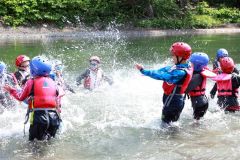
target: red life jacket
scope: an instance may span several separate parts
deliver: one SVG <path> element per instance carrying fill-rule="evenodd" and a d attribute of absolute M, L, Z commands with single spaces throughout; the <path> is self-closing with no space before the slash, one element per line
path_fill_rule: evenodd
<path fill-rule="evenodd" d="M 33 80 L 33 108 L 55 108 L 57 104 L 57 88 L 55 83 L 51 78 L 47 77 L 39 77 L 34 79 Z"/>
<path fill-rule="evenodd" d="M 185 78 L 182 84 L 180 85 L 176 84 L 172 84 L 165 82 L 164 81 L 162 87 L 164 91 L 164 94 L 168 95 L 172 94 L 173 91 L 176 86 L 179 87 L 180 87 L 180 89 L 177 94 L 184 94 L 185 90 L 186 90 L 189 83 L 192 77 L 193 69 L 192 65 L 191 67 L 187 68 L 179 68 L 182 70 L 186 71 L 186 73 L 187 73 Z"/>
<path fill-rule="evenodd" d="M 202 83 L 193 90 L 189 92 L 189 94 L 191 97 L 194 96 L 198 96 L 205 95 L 206 85 L 207 77 L 204 77 L 203 75 L 203 79 Z"/>
<path fill-rule="evenodd" d="M 89 75 L 87 75 L 84 79 L 84 88 L 89 89 L 94 89 L 94 88 L 99 86 L 101 83 L 103 76 L 103 72 L 101 68 L 100 67 L 97 71 L 93 71 L 90 69 Z"/>
<path fill-rule="evenodd" d="M 238 88 L 234 89 L 232 87 L 232 74 L 229 74 L 224 73 L 217 75 L 217 77 L 212 80 L 215 80 L 217 82 L 217 86 L 218 96 L 238 96 Z"/>
<path fill-rule="evenodd" d="M 90 76 L 88 76 L 84 79 L 84 83 L 82 84 L 84 84 L 84 88 L 89 89 L 90 89 L 90 86 L 91 80 Z"/>
<path fill-rule="evenodd" d="M 213 78 L 217 76 L 214 72 L 210 71 L 208 68 L 204 68 L 200 73 L 203 78 L 203 79 L 202 83 L 193 90 L 189 92 L 189 95 L 192 96 L 198 96 L 205 95 L 206 86 L 207 78 Z"/>
<path fill-rule="evenodd" d="M 228 106 L 228 108 L 227 106 L 225 110 L 230 111 L 240 111 L 240 106 Z"/>

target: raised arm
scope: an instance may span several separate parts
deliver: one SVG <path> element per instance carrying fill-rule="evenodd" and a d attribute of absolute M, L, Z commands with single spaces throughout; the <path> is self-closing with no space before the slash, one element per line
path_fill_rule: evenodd
<path fill-rule="evenodd" d="M 77 85 L 80 85 L 82 80 L 90 74 L 90 70 L 88 69 L 86 69 L 81 75 L 77 77 L 76 82 Z"/>

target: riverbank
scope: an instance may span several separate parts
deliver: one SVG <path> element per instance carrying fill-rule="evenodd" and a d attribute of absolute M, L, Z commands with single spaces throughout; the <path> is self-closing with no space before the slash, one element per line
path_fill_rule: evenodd
<path fill-rule="evenodd" d="M 12 28 L 2 28 L 4 27 L 0 28 L 0 39 L 43 39 L 48 38 L 46 39 L 57 38 L 86 38 L 90 36 L 93 37 L 97 37 L 101 36 L 108 37 L 112 37 L 112 35 L 117 33 L 121 36 L 130 37 L 142 37 L 153 36 L 157 37 L 162 36 L 185 35 L 190 35 L 213 34 L 231 34 L 240 33 L 240 27 L 226 27 L 222 28 L 206 29 L 195 29 L 173 30 L 168 30 L 146 29 L 138 29 L 124 30 L 120 30 L 113 28 L 109 30 L 105 31 L 88 30 L 80 28 L 67 28 L 61 29 L 45 27 L 37 28 L 28 28 L 24 27 Z"/>

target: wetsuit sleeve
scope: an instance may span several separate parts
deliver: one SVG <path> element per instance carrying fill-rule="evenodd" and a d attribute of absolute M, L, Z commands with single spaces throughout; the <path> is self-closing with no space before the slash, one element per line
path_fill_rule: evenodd
<path fill-rule="evenodd" d="M 30 80 L 30 75 L 27 75 L 22 81 L 22 85 L 26 85 L 24 84 L 26 83 L 29 78 Z"/>
<path fill-rule="evenodd" d="M 233 71 L 235 73 L 239 75 L 239 70 L 235 67 Z"/>
<path fill-rule="evenodd" d="M 215 96 L 215 95 L 217 91 L 217 83 L 215 83 L 211 91 L 210 92 L 211 95 Z"/>
<path fill-rule="evenodd" d="M 240 76 L 239 75 L 237 76 L 238 88 L 240 87 Z"/>
<path fill-rule="evenodd" d="M 76 82 L 77 85 L 80 85 L 82 80 L 83 79 L 88 76 L 90 72 L 89 69 L 86 69 L 81 75 L 77 77 Z"/>
<path fill-rule="evenodd" d="M 172 71 L 168 71 L 170 70 L 170 67 L 165 67 L 163 68 L 162 68 L 158 70 L 146 70 L 144 69 L 140 70 L 141 73 L 154 79 L 158 80 L 162 80 L 167 82 L 170 83 L 176 84 L 183 79 L 186 75 L 186 71 L 185 71 L 181 69 L 173 69 Z"/>
<path fill-rule="evenodd" d="M 22 84 L 22 76 L 20 72 L 18 71 L 17 70 L 14 74 L 17 80 L 19 86 L 23 85 Z"/>
<path fill-rule="evenodd" d="M 104 74 L 103 75 L 103 79 L 109 83 L 109 85 L 112 85 L 113 84 L 113 80 L 109 77 Z"/>
<path fill-rule="evenodd" d="M 217 59 L 216 58 L 213 62 L 213 70 L 217 68 L 219 68 Z"/>
<path fill-rule="evenodd" d="M 19 91 L 16 89 L 12 89 L 10 90 L 10 94 L 15 98 L 20 101 L 22 101 L 29 97 L 30 94 L 32 89 L 33 81 L 34 80 L 28 80 L 21 91 Z"/>
<path fill-rule="evenodd" d="M 67 90 L 73 93 L 76 93 L 72 87 L 69 85 L 65 83 L 67 82 L 64 82 L 64 86 L 65 86 Z"/>
<path fill-rule="evenodd" d="M 232 88 L 239 88 L 240 86 L 240 76 L 235 73 L 231 74 L 233 75 L 232 78 Z"/>
<path fill-rule="evenodd" d="M 193 74 L 192 78 L 185 92 L 186 93 L 187 93 L 193 90 L 198 86 L 202 84 L 203 80 L 203 76 L 202 78 L 201 74 Z"/>

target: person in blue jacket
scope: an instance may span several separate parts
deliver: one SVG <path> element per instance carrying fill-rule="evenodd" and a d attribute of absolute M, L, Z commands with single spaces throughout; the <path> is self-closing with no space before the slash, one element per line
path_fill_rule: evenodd
<path fill-rule="evenodd" d="M 185 101 L 185 91 L 190 81 L 192 76 L 193 70 L 191 63 L 187 62 L 191 54 L 192 50 L 190 46 L 186 43 L 182 42 L 176 42 L 171 46 L 170 51 L 173 60 L 175 64 L 175 65 L 171 66 L 167 66 L 163 68 L 156 70 L 147 70 L 140 64 L 136 64 L 136 68 L 143 74 L 157 80 L 164 80 L 163 85 L 162 87 L 164 92 L 163 99 L 162 119 L 162 123 L 161 125 L 162 127 L 166 127 L 170 126 L 170 123 L 178 120 L 182 111 L 184 107 Z"/>

